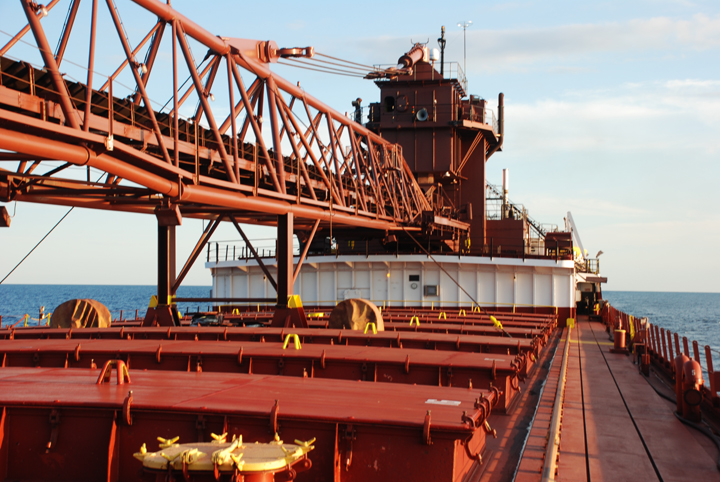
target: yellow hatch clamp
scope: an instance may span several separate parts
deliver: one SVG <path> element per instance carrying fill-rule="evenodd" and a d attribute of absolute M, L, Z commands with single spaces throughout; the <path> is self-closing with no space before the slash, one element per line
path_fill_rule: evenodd
<path fill-rule="evenodd" d="M 212 434 L 213 441 L 184 444 L 178 444 L 179 437 L 168 439 L 158 438 L 160 449 L 156 452 L 148 452 L 145 443 L 134 456 L 143 463 L 144 468 L 154 471 L 167 471 L 172 469 L 181 471 L 187 481 L 190 473 L 214 473 L 217 480 L 221 473 L 244 473 L 277 472 L 293 466 L 297 472 L 307 470 L 310 466 L 309 461 L 304 463 L 302 461 L 307 453 L 314 449 L 315 438 L 308 441 L 295 440 L 295 444 L 285 444 L 276 433 L 274 440 L 268 443 L 260 443 L 244 444 L 242 435 L 234 436 L 231 442 L 227 441 L 227 433 L 220 435 Z"/>
<path fill-rule="evenodd" d="M 495 327 L 509 337 L 511 337 L 511 335 L 507 333 L 504 329 L 502 325 L 494 316 L 490 315 L 490 319 Z"/>

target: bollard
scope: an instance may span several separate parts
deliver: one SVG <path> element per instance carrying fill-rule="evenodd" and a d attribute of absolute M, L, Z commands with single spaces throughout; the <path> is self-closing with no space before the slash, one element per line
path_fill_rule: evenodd
<path fill-rule="evenodd" d="M 625 354 L 627 351 L 625 345 L 625 330 L 620 329 L 616 329 L 614 332 L 614 346 L 610 351 L 613 353 L 620 353 Z"/>
<path fill-rule="evenodd" d="M 702 417 L 700 409 L 700 405 L 702 401 L 701 387 L 703 386 L 702 369 L 699 363 L 689 358 L 683 365 L 682 376 L 682 402 L 683 400 L 682 413 L 683 417 L 693 422 L 697 423 L 701 422 Z"/>
<path fill-rule="evenodd" d="M 683 371 L 685 362 L 690 359 L 684 355 L 679 355 L 674 358 L 675 383 L 676 403 L 676 410 L 679 415 L 683 415 Z"/>

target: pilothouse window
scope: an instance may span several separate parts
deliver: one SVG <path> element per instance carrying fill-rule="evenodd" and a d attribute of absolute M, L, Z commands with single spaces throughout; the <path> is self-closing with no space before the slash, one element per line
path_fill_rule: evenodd
<path fill-rule="evenodd" d="M 385 108 L 386 112 L 393 112 L 395 109 L 395 98 L 392 96 L 387 96 L 384 101 L 385 105 Z"/>

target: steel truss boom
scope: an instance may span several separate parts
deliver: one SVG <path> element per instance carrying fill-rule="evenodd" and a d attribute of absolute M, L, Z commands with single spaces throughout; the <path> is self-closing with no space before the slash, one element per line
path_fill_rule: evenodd
<path fill-rule="evenodd" d="M 382 230 L 421 229 L 423 214 L 434 211 L 403 158 L 402 149 L 336 111 L 270 70 L 269 65 L 284 56 L 313 56 L 312 48 L 279 49 L 274 42 L 217 37 L 158 0 L 132 0 L 145 11 L 152 26 L 139 44 L 133 44 L 123 24 L 123 8 L 113 0 L 92 0 L 86 84 L 67 80 L 57 64 L 64 57 L 64 69 L 72 53 L 64 48 L 73 35 L 80 35 L 83 11 L 78 10 L 81 0 L 68 1 L 74 21 L 63 26 L 57 62 L 42 24 L 49 21 L 31 0 L 20 0 L 44 64 L 41 70 L 26 63 L 0 57 L 0 148 L 11 153 L 0 157 L 0 201 L 16 200 L 152 213 L 157 206 L 177 205 L 183 215 L 214 218 L 231 212 L 237 219 L 267 222 L 272 216 L 290 214 L 309 229 L 333 223 Z M 107 173 L 106 183 L 81 183 L 66 166 L 87 166 Z M 102 44 L 94 42 L 101 10 L 111 18 L 115 51 L 109 37 Z M 122 58 L 109 79 L 93 71 L 95 58 Z M 150 98 L 156 91 L 170 91 L 169 111 L 159 110 Z M 178 113 L 188 99 L 198 102 L 193 118 L 182 118 Z M 219 119 L 210 101 L 218 96 L 230 104 Z M 468 224 L 435 216 L 439 224 L 467 231 Z M 163 48 L 172 55 L 171 69 L 157 61 Z M 196 63 L 197 44 L 208 51 L 203 62 Z M 60 170 L 46 162 L 60 160 L 68 164 Z M 188 91 L 182 91 L 179 78 L 189 78 Z M 112 96 L 119 88 L 130 89 L 126 96 Z M 93 91 L 93 78 L 103 88 Z M 32 171 L 27 166 L 27 159 L 34 159 Z M 13 160 L 21 164 L 4 168 Z"/>

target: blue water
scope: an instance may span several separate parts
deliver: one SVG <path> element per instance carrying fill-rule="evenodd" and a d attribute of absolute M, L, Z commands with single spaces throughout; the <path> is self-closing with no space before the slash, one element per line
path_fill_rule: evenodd
<path fill-rule="evenodd" d="M 40 307 L 45 306 L 45 312 L 52 312 L 57 306 L 65 301 L 76 298 L 85 298 L 94 299 L 104 304 L 111 312 L 113 319 L 118 318 L 123 309 L 123 318 L 134 317 L 137 309 L 140 317 L 145 315 L 151 296 L 157 292 L 157 286 L 80 285 L 4 285 L 0 286 L 0 316 L 2 316 L 2 326 L 13 324 L 20 319 L 27 313 L 33 318 L 38 318 Z M 178 291 L 178 297 L 209 297 L 210 287 L 200 286 L 181 286 Z M 188 308 L 192 311 L 197 310 L 198 304 L 179 303 L 178 308 L 184 313 Z M 201 310 L 208 309 L 207 303 L 199 305 Z M 31 320 L 28 324 L 38 324 Z"/>
<path fill-rule="evenodd" d="M 632 292 L 604 291 L 603 296 L 615 308 L 636 317 L 647 317 L 651 323 L 676 333 L 681 337 L 686 336 L 690 344 L 695 339 L 700 347 L 701 363 L 705 369 L 704 345 L 708 345 L 712 348 L 714 369 L 720 369 L 720 300 L 720 293 L 687 293 L 665 292 Z"/>
<path fill-rule="evenodd" d="M 684 293 L 607 291 L 602 294 L 615 308 L 637 317 L 648 317 L 651 323 L 685 336 L 691 341 L 696 339 L 702 349 L 706 344 L 711 346 L 716 357 L 720 348 L 720 293 Z M 141 316 L 145 313 L 151 296 L 156 292 L 156 286 L 78 285 L 10 285 L 0 285 L 0 314 L 3 326 L 15 323 L 27 313 L 37 319 L 40 307 L 45 306 L 45 312 L 51 312 L 62 302 L 75 298 L 89 298 L 98 300 L 108 307 L 114 318 L 118 318 L 122 309 L 124 317 L 134 317 L 136 308 Z M 210 287 L 198 286 L 182 286 L 178 292 L 178 297 L 209 297 Z M 198 304 L 180 303 L 179 307 L 182 312 L 198 309 Z M 206 303 L 200 307 L 203 311 L 209 307 Z"/>

